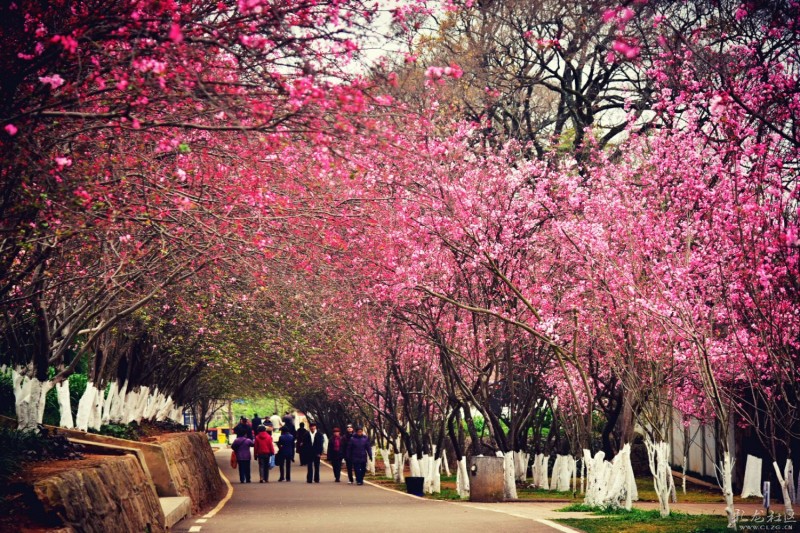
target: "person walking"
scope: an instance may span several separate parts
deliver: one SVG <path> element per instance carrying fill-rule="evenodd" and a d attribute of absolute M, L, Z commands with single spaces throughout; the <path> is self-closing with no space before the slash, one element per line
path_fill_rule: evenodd
<path fill-rule="evenodd" d="M 271 433 L 271 427 L 269 431 L 264 425 L 258 425 L 256 432 L 254 450 L 258 463 L 260 483 L 269 483 L 270 458 L 276 453 Z"/>
<path fill-rule="evenodd" d="M 306 437 L 308 433 L 303 422 L 300 422 L 299 427 L 294 434 L 296 450 L 299 456 L 301 466 L 305 466 L 307 464 L 309 455 L 307 449 L 305 449 L 306 442 Z"/>
<path fill-rule="evenodd" d="M 355 429 L 355 434 L 348 442 L 347 454 L 351 461 L 355 472 L 356 481 L 357 485 L 363 485 L 363 481 L 366 470 L 367 460 L 372 458 L 371 444 L 369 438 L 364 434 L 363 430 L 360 426 Z"/>
<path fill-rule="evenodd" d="M 284 416 L 282 420 L 282 427 L 287 427 L 289 432 L 296 437 L 296 427 L 294 421 L 294 417 L 288 410 Z"/>
<path fill-rule="evenodd" d="M 324 438 L 321 432 L 317 431 L 317 423 L 311 422 L 309 426 L 310 430 L 305 437 L 305 443 L 303 446 L 306 456 L 306 460 L 308 466 L 307 479 L 308 484 L 313 482 L 320 483 L 320 475 L 319 471 L 324 445 Z"/>
<path fill-rule="evenodd" d="M 354 435 L 354 429 L 352 423 L 347 424 L 345 434 L 343 435 L 344 441 L 344 458 L 345 460 L 348 478 L 348 483 L 353 485 L 354 479 L 354 474 L 352 462 L 346 452 L 349 441 Z"/>
<path fill-rule="evenodd" d="M 285 426 L 281 428 L 281 435 L 278 440 L 278 451 L 277 456 L 280 472 L 279 482 L 285 481 L 290 482 L 291 480 L 291 464 L 294 460 L 295 448 L 294 444 L 295 440 L 293 435 L 290 433 L 288 428 Z"/>
<path fill-rule="evenodd" d="M 234 427 L 234 433 L 238 436 L 239 432 L 244 432 L 245 436 L 249 439 L 253 440 L 253 435 L 252 428 L 249 422 L 245 416 L 241 416 L 238 424 Z"/>
<path fill-rule="evenodd" d="M 341 434 L 339 427 L 334 427 L 332 437 L 328 440 L 327 458 L 333 469 L 333 471 L 335 482 L 340 482 L 342 462 L 345 454 L 346 440 Z"/>
<path fill-rule="evenodd" d="M 251 420 L 251 427 L 252 427 L 254 431 L 260 426 L 263 424 L 262 420 L 258 415 L 257 413 L 254 413 L 253 417 Z"/>
<path fill-rule="evenodd" d="M 278 431 L 281 428 L 282 424 L 280 416 L 275 411 L 269 418 L 270 422 L 273 427 L 274 431 Z"/>
<path fill-rule="evenodd" d="M 240 483 L 251 483 L 251 455 L 250 448 L 254 446 L 254 441 L 246 437 L 246 432 L 240 429 L 237 433 L 237 437 L 231 445 L 232 450 L 235 452 L 239 471 Z"/>

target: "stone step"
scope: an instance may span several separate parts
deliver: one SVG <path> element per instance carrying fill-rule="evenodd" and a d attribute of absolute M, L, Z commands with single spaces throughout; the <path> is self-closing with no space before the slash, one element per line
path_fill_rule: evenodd
<path fill-rule="evenodd" d="M 180 497 L 163 497 L 159 498 L 165 517 L 165 524 L 167 528 L 170 528 L 183 519 L 191 515 L 191 498 L 179 496 Z"/>

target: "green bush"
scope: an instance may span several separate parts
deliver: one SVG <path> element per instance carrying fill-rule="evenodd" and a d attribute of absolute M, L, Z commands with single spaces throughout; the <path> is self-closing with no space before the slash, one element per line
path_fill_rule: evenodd
<path fill-rule="evenodd" d="M 12 378 L 10 372 L 5 372 L 0 375 L 0 415 L 12 417 L 16 417 L 15 406 L 15 401 Z"/>
<path fill-rule="evenodd" d="M 72 443 L 63 435 L 56 432 L 51 433 L 46 431 L 39 432 L 33 431 L 22 431 L 5 427 L 0 427 L 0 448 L 3 452 L 0 456 L 0 484 L 6 484 L 13 474 L 21 470 L 23 462 L 32 461 L 39 461 L 61 459 L 81 459 L 80 447 Z"/>
<path fill-rule="evenodd" d="M 103 424 L 99 430 L 89 429 L 89 432 L 128 440 L 139 441 L 138 426 L 133 424 L 129 425 L 121 424 Z"/>

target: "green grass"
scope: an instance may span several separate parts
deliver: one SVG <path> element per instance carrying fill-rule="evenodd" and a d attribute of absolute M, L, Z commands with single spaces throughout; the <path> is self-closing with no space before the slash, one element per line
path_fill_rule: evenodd
<path fill-rule="evenodd" d="M 601 518 L 573 519 L 558 519 L 557 522 L 587 533 L 720 533 L 728 531 L 726 518 L 722 516 L 700 515 L 690 515 L 673 511 L 667 518 L 662 518 L 657 510 L 643 510 L 635 509 L 628 511 L 621 509 L 593 509 L 581 504 L 573 504 L 559 510 L 564 511 L 589 511 Z"/>

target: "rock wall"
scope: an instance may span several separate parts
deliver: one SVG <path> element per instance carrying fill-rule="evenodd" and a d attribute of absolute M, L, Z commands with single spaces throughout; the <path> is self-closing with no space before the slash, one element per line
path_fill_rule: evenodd
<path fill-rule="evenodd" d="M 42 517 L 51 523 L 60 523 L 81 532 L 137 532 L 148 531 L 152 533 L 166 531 L 164 515 L 158 497 L 135 456 L 121 456 L 104 456 L 97 459 L 88 458 L 82 461 L 74 461 L 72 468 L 38 479 L 33 485 L 34 493 L 41 507 Z"/>
<path fill-rule="evenodd" d="M 204 432 L 188 432 L 165 435 L 158 437 L 158 443 L 163 449 L 168 462 L 174 483 L 180 495 L 190 497 L 192 504 L 192 513 L 197 514 L 204 508 L 219 500 L 222 496 L 225 489 L 213 451 Z"/>

